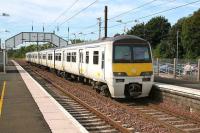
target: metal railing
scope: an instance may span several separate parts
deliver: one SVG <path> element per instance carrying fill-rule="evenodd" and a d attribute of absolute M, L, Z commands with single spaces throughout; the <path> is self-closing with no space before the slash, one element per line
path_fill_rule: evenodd
<path fill-rule="evenodd" d="M 176 58 L 172 59 L 160 59 L 156 58 L 158 59 L 154 59 L 153 64 L 154 62 L 154 72 L 156 75 L 170 78 L 174 78 L 187 80 L 196 81 L 200 81 L 200 59 L 198 60 L 193 60 L 181 59 L 177 60 Z"/>

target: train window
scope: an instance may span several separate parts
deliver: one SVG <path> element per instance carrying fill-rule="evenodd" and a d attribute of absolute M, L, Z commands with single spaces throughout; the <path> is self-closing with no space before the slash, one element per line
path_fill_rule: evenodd
<path fill-rule="evenodd" d="M 72 52 L 72 62 L 76 62 L 76 52 Z"/>
<path fill-rule="evenodd" d="M 67 62 L 70 62 L 71 60 L 71 53 L 67 53 Z"/>
<path fill-rule="evenodd" d="M 83 63 L 83 52 L 80 52 L 80 63 Z"/>
<path fill-rule="evenodd" d="M 59 53 L 58 60 L 61 61 L 61 53 Z"/>
<path fill-rule="evenodd" d="M 134 46 L 133 49 L 133 55 L 134 61 L 149 61 L 150 60 L 150 56 L 148 47 L 144 46 Z"/>
<path fill-rule="evenodd" d="M 87 51 L 86 54 L 86 64 L 90 63 L 89 62 L 89 51 Z"/>
<path fill-rule="evenodd" d="M 43 54 L 43 59 L 46 59 L 46 54 Z"/>
<path fill-rule="evenodd" d="M 56 53 L 55 56 L 55 60 L 60 61 L 61 61 L 61 53 Z"/>
<path fill-rule="evenodd" d="M 125 63 L 130 62 L 131 62 L 131 50 L 130 46 L 115 46 L 114 49 L 114 61 L 118 63 L 127 62 Z"/>
<path fill-rule="evenodd" d="M 99 60 L 98 58 L 99 56 L 99 51 L 94 51 L 93 54 L 93 64 L 98 64 Z"/>
<path fill-rule="evenodd" d="M 52 60 L 52 54 L 48 54 L 48 60 Z"/>
<path fill-rule="evenodd" d="M 103 50 L 102 53 L 102 61 L 101 68 L 104 69 L 105 59 L 105 54 Z"/>
<path fill-rule="evenodd" d="M 149 45 L 143 44 L 145 45 L 139 44 L 141 45 L 133 44 L 135 45 L 128 44 L 130 45 L 118 45 L 114 46 L 113 57 L 113 62 L 116 63 L 132 63 L 130 62 L 135 63 L 133 62 L 142 63 L 146 63 L 151 61 L 150 50 L 148 46 Z"/>

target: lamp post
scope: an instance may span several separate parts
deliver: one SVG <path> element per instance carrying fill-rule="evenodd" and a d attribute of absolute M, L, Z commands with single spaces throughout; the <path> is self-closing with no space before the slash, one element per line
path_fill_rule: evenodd
<path fill-rule="evenodd" d="M 126 24 L 128 23 L 126 23 L 121 20 L 117 20 L 116 22 L 123 24 L 124 24 L 124 35 L 126 32 Z"/>
<path fill-rule="evenodd" d="M 9 31 L 7 30 L 2 30 L 4 31 L 0 31 L 0 33 L 9 33 Z M 3 47 L 1 43 L 1 37 L 0 40 L 0 49 Z"/>
<path fill-rule="evenodd" d="M 101 25 L 102 21 L 101 23 L 101 17 L 100 17 L 98 18 L 97 18 L 99 25 L 99 40 L 101 37 Z"/>
<path fill-rule="evenodd" d="M 9 14 L 5 13 L 1 13 L 0 16 L 5 16 L 6 17 L 11 16 Z"/>
<path fill-rule="evenodd" d="M 71 34 L 75 36 L 75 41 L 74 41 L 76 45 L 76 33 L 73 33 Z"/>
<path fill-rule="evenodd" d="M 84 39 L 84 43 L 85 41 L 85 35 L 87 35 L 82 32 L 78 33 L 81 35 L 83 35 Z"/>
<path fill-rule="evenodd" d="M 178 61 L 179 55 L 178 57 L 179 53 L 179 47 L 178 49 L 179 45 L 179 30 L 177 30 L 177 56 L 176 54 L 177 61 L 178 63 Z"/>

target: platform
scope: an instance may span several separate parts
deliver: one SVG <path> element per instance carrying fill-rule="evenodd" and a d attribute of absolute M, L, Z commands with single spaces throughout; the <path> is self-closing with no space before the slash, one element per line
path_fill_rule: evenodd
<path fill-rule="evenodd" d="M 185 110 L 192 112 L 200 112 L 200 91 L 199 89 L 195 89 L 187 87 L 185 87 L 174 85 L 162 83 L 155 82 L 152 89 L 151 94 L 150 94 L 152 98 L 158 101 L 164 102 L 165 101 L 169 101 L 173 102 L 176 106 L 178 106 Z"/>
<path fill-rule="evenodd" d="M 157 82 L 167 84 L 169 84 L 177 86 L 186 87 L 186 88 L 199 89 L 200 91 L 200 82 L 194 81 L 183 80 L 179 79 L 169 78 L 163 77 L 155 76 L 155 80 L 154 78 L 155 82 Z"/>
<path fill-rule="evenodd" d="M 11 132 L 20 133 L 48 133 L 52 132 L 59 133 L 68 133 L 72 132 L 79 133 L 83 133 L 87 132 L 85 128 L 80 125 L 67 111 L 39 85 L 24 69 L 15 62 L 14 63 L 16 66 L 7 66 L 7 74 L 0 74 L 0 91 L 1 95 L 0 104 L 0 132 L 5 133 L 13 133 Z"/>
<path fill-rule="evenodd" d="M 164 91 L 168 91 L 172 93 L 175 93 L 189 96 L 195 98 L 199 98 L 200 100 L 200 91 L 199 89 L 195 89 L 186 87 L 179 86 L 168 84 L 155 82 L 154 84 L 160 89 Z"/>

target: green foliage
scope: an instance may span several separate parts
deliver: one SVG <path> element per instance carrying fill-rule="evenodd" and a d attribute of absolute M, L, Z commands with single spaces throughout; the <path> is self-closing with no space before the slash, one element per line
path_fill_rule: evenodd
<path fill-rule="evenodd" d="M 70 41 L 72 42 L 70 43 L 75 44 L 76 41 L 76 44 L 84 42 L 83 40 L 78 39 L 74 40 L 76 39 Z"/>
<path fill-rule="evenodd" d="M 147 21 L 147 24 L 142 23 L 138 24 L 131 28 L 132 29 L 128 31 L 127 34 L 132 35 L 136 35 L 149 41 L 151 44 L 153 48 L 157 48 L 156 47 L 161 41 L 161 40 L 166 38 L 171 26 L 167 19 L 165 17 L 160 16 L 152 18 L 148 23 Z"/>
<path fill-rule="evenodd" d="M 143 23 L 139 23 L 141 24 L 137 24 L 133 27 L 131 27 L 133 28 L 126 33 L 129 35 L 136 35 L 142 38 L 145 38 L 145 24 Z"/>
<path fill-rule="evenodd" d="M 166 38 L 171 26 L 167 19 L 165 17 L 159 16 L 157 17 L 155 17 L 150 20 L 145 26 L 146 34 L 146 38 L 151 44 L 154 49 L 161 41 L 161 40 Z"/>
<path fill-rule="evenodd" d="M 160 55 L 163 55 L 160 57 L 167 58 L 176 58 L 177 50 L 177 31 L 179 35 L 178 37 L 179 37 L 178 39 L 179 43 L 178 48 L 179 46 L 179 58 L 183 58 L 183 52 L 184 54 L 183 47 L 183 46 L 181 42 L 182 25 L 184 23 L 185 19 L 186 18 L 183 18 L 179 20 L 178 21 L 175 25 L 174 24 L 171 28 L 168 33 L 167 37 L 161 41 L 160 46 L 161 52 L 160 50 Z"/>
<path fill-rule="evenodd" d="M 200 57 L 200 8 L 198 11 L 194 12 L 194 14 L 189 17 L 186 17 L 179 19 L 172 27 L 166 18 L 160 16 L 152 18 L 147 24 L 142 23 L 140 24 L 135 25 L 132 29 L 127 32 L 127 34 L 136 35 L 145 39 L 150 42 L 153 49 L 153 53 L 154 57 L 167 58 L 175 58 L 177 53 L 177 31 L 178 33 L 178 50 L 179 58 L 182 58 L 195 59 Z"/>
<path fill-rule="evenodd" d="M 187 18 L 184 22 L 182 26 L 182 35 L 181 33 L 182 39 L 183 47 L 185 51 L 184 52 L 184 57 L 187 58 L 191 59 L 192 58 L 196 58 L 200 56 L 200 10 L 199 10 L 192 15 L 192 16 Z"/>

